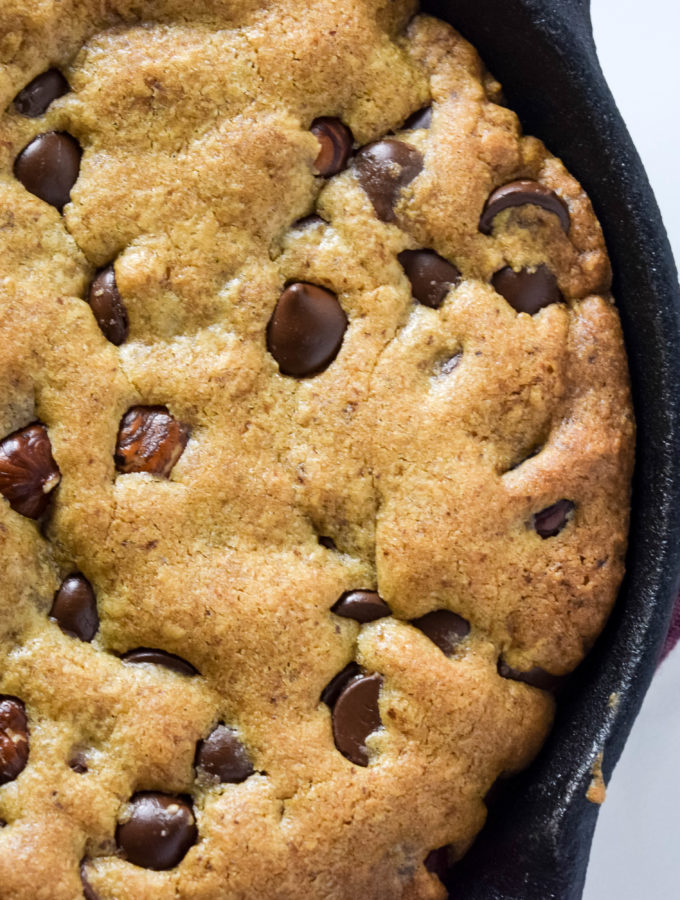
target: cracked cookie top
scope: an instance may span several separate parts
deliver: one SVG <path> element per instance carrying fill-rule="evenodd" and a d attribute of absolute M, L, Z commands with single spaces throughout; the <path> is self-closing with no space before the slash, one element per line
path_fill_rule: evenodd
<path fill-rule="evenodd" d="M 554 688 L 579 663 L 606 621 L 623 572 L 633 451 L 633 422 L 626 362 L 602 234 L 584 191 L 537 139 L 526 137 L 476 53 L 454 30 L 401 0 L 234 0 L 40 0 L 0 0 L 0 398 L 0 820 L 0 893 L 16 900 L 307 898 L 321 900 L 442 898 L 441 867 L 461 856 L 484 822 L 489 787 L 531 762 L 551 724 Z"/>

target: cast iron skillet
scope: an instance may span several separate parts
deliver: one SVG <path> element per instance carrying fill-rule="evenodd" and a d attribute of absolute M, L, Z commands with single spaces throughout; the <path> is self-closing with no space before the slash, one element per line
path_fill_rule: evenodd
<path fill-rule="evenodd" d="M 627 574 L 614 614 L 590 656 L 575 673 L 569 691 L 559 704 L 555 728 L 539 758 L 526 773 L 506 783 L 500 802 L 492 806 L 487 825 L 471 850 L 450 873 L 448 889 L 455 900 L 578 900 L 582 895 L 591 840 L 599 807 L 585 799 L 594 760 L 602 752 L 605 782 L 609 779 L 655 669 L 680 575 L 680 295 L 674 263 L 657 206 L 639 159 L 599 68 L 591 29 L 588 0 L 424 0 L 423 9 L 451 23 L 476 46 L 491 72 L 502 82 L 509 106 L 518 112 L 526 132 L 539 136 L 586 188 L 602 224 L 614 270 L 614 292 L 621 315 L 629 357 L 638 430 L 637 457 Z"/>

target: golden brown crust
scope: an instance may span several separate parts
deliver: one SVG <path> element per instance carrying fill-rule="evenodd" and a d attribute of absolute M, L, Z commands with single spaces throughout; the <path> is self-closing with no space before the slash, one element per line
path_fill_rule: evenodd
<path fill-rule="evenodd" d="M 549 729 L 554 703 L 549 693 L 497 674 L 499 656 L 515 669 L 565 674 L 579 663 L 609 614 L 623 570 L 634 431 L 625 356 L 601 231 L 581 187 L 535 138 L 525 137 L 472 48 L 445 24 L 413 13 L 412 2 L 159 0 L 0 0 L 0 243 L 0 439 L 35 420 L 45 423 L 62 477 L 45 531 L 0 501 L 0 693 L 23 699 L 30 725 L 30 761 L 18 778 L 0 789 L 0 893 L 15 900 L 71 900 L 81 896 L 80 861 L 100 898 L 389 900 L 444 897 L 441 883 L 422 864 L 429 851 L 449 843 L 464 849 L 485 821 L 484 795 L 498 776 L 527 766 Z M 308 128 L 317 116 L 342 117 L 360 146 L 392 131 L 424 153 L 424 170 L 402 193 L 395 224 L 379 221 L 353 167 L 326 181 L 313 176 L 318 145 Z M 266 347 L 265 329 L 277 299 L 289 280 L 310 281 L 336 293 L 350 323 L 337 359 L 322 373 L 302 380 L 282 376 Z M 200 838 L 177 867 L 160 872 L 135 866 L 116 856 L 115 827 L 125 803 L 139 789 L 192 795 Z M 384 676 L 379 708 L 384 728 L 369 738 L 370 766 L 356 767 L 337 751 L 321 690 L 351 660 Z M 191 434 L 168 479 L 115 472 L 114 453 L 121 416 L 134 405 L 164 406 Z M 12 161 L 33 136 L 47 130 L 67 130 L 84 146 L 81 173 L 63 217 L 16 182 Z M 238 726 L 257 772 L 239 785 L 196 781 L 195 746 L 220 721 Z M 74 570 L 84 573 L 96 592 L 101 627 L 92 644 L 65 635 L 47 616 L 59 582 Z M 498 268 L 544 265 L 555 273 L 565 301 L 530 315 L 517 313 L 488 283 Z M 438 310 L 415 304 L 397 253 L 431 247 L 460 269 L 461 281 Z M 518 178 L 538 179 L 566 201 L 572 221 L 568 236 L 555 216 L 532 204 L 500 213 L 489 237 L 477 225 L 491 189 Z M 130 318 L 130 337 L 118 348 L 105 340 L 84 298 L 97 268 L 111 263 Z M 73 88 L 37 120 L 19 116 L 10 105 L 15 94 L 50 64 L 58 64 Z M 472 632 L 451 659 L 408 621 L 443 607 L 469 620 Z M 329 613 L 343 591 L 377 588 L 394 615 L 365 625 Z M 202 674 L 189 679 L 160 667 L 125 665 L 118 656 L 135 647 L 159 648 L 188 660 Z M 544 541 L 533 528 L 533 515 L 564 497 L 576 505 L 564 531 Z M 406 118 L 433 100 L 433 122 L 428 130 L 399 131 Z M 75 749 L 90 759 L 84 775 L 67 766 Z M 296 228 L 295 220 L 317 210 L 325 221 Z"/>

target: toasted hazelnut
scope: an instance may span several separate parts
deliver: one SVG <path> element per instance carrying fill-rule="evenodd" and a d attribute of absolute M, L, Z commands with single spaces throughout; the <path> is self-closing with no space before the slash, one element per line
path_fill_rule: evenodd
<path fill-rule="evenodd" d="M 52 455 L 51 446 L 46 427 L 39 423 L 34 423 L 9 435 L 0 442 L 0 491 L 15 511 L 29 518 L 38 519 L 47 509 L 51 493 L 59 484 L 61 477 L 60 471 Z"/>
<path fill-rule="evenodd" d="M 133 406 L 126 412 L 121 421 L 114 459 L 117 469 L 122 473 L 145 472 L 164 477 L 168 477 L 185 448 L 189 434 L 188 429 L 168 412 L 167 407 L 157 406 Z"/>

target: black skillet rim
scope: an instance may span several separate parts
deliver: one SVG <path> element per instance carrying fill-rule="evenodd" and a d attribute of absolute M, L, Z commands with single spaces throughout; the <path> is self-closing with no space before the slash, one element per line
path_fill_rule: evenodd
<path fill-rule="evenodd" d="M 576 673 L 569 693 L 560 704 L 554 729 L 538 759 L 527 772 L 510 782 L 474 847 L 452 871 L 448 889 L 457 900 L 577 900 L 581 897 L 598 807 L 585 798 L 595 761 L 602 752 L 605 783 L 609 780 L 656 667 L 680 580 L 680 435 L 680 293 L 675 265 L 656 201 L 639 158 L 600 69 L 592 34 L 588 0 L 425 0 L 422 9 L 451 23 L 477 48 L 490 70 L 502 82 L 509 106 L 517 112 L 527 133 L 538 135 L 580 181 L 589 194 L 604 231 L 614 271 L 614 293 L 621 316 L 629 359 L 638 432 L 627 574 L 614 613 L 592 652 Z"/>

